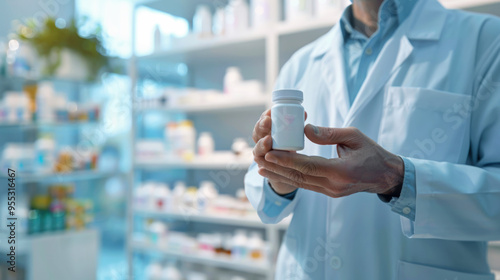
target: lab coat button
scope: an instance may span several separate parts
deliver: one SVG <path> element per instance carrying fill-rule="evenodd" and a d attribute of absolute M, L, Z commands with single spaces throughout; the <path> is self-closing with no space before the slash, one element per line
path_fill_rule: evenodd
<path fill-rule="evenodd" d="M 278 201 L 275 201 L 275 205 L 280 206 L 282 205 L 282 202 Z"/>
<path fill-rule="evenodd" d="M 341 259 L 337 256 L 333 256 L 330 260 L 330 264 L 333 269 L 337 270 L 341 268 L 342 264 Z"/>
<path fill-rule="evenodd" d="M 404 207 L 406 208 L 403 208 L 403 212 L 406 216 L 407 215 L 411 212 L 411 209 L 408 207 Z"/>
<path fill-rule="evenodd" d="M 365 50 L 365 54 L 367 55 L 371 55 L 373 52 L 372 48 L 368 48 Z"/>

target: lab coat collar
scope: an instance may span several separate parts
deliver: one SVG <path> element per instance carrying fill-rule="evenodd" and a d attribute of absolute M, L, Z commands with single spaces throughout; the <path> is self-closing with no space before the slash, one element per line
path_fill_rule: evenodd
<path fill-rule="evenodd" d="M 445 9 L 435 0 L 421 0 L 415 7 L 414 13 L 404 22 L 398 28 L 390 39 L 386 43 L 377 58 L 372 69 L 366 78 L 344 121 L 344 126 L 351 126 L 354 120 L 363 112 L 365 108 L 381 90 L 393 74 L 396 73 L 412 54 L 414 48 L 411 40 L 439 40 L 446 18 Z"/>
<path fill-rule="evenodd" d="M 310 56 L 314 59 L 320 58 L 330 50 L 332 49 L 332 46 L 336 41 L 337 40 L 341 39 L 342 45 L 344 40 L 343 36 L 339 36 L 337 35 L 342 35 L 341 32 L 342 32 L 339 24 L 336 24 L 326 35 L 319 38 L 317 43 Z"/>
<path fill-rule="evenodd" d="M 387 30 L 387 22 L 391 21 L 391 24 L 398 26 L 403 22 L 410 16 L 413 9 L 419 0 L 384 0 L 380 7 L 378 15 L 379 26 L 382 28 L 385 23 Z M 344 11 L 339 22 L 344 39 L 347 40 L 349 36 L 357 35 L 366 38 L 366 36 L 360 33 L 355 31 L 354 27 L 350 24 L 353 22 L 353 9 L 351 4 Z M 379 34 L 382 31 L 378 31 Z"/>
<path fill-rule="evenodd" d="M 446 20 L 446 15 L 442 12 L 446 9 L 436 0 L 419 0 L 414 7 L 411 15 L 407 19 L 410 23 L 405 24 L 406 31 L 405 33 L 409 40 L 439 40 Z M 336 24 L 326 35 L 319 39 L 312 53 L 312 58 L 315 59 L 320 58 L 329 51 L 331 50 L 335 40 L 342 39 L 343 43 L 343 36 L 337 36 L 343 34 L 339 24 Z M 407 0 L 411 2 L 415 0 Z"/>
<path fill-rule="evenodd" d="M 408 29 L 407 36 L 410 40 L 439 40 L 446 21 L 446 13 L 444 13 L 445 9 L 438 1 L 434 0 L 421 0 L 416 6 L 413 15 L 409 19 L 411 22 Z"/>

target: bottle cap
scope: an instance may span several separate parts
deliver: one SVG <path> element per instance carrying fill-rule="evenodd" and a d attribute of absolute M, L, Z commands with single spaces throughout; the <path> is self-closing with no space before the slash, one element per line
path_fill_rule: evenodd
<path fill-rule="evenodd" d="M 289 89 L 284 89 L 280 90 L 277 90 L 273 92 L 272 99 L 273 102 L 281 100 L 288 100 L 286 99 L 296 100 L 302 102 L 303 100 L 303 92 L 299 90 Z"/>

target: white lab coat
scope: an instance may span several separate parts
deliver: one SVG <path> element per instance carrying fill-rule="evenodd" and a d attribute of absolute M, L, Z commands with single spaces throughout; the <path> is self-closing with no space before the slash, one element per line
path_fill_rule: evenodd
<path fill-rule="evenodd" d="M 293 212 L 293 217 L 278 256 L 276 279 L 414 280 L 489 280 L 494 279 L 487 263 L 487 241 L 500 239 L 500 21 L 492 17 L 444 9 L 436 0 L 420 0 L 407 20 L 403 22 L 381 52 L 352 105 L 350 107 L 343 66 L 342 51 L 343 38 L 338 24 L 328 34 L 297 52 L 283 68 L 276 88 L 296 88 L 305 92 L 304 106 L 308 114 L 308 122 L 319 126 L 336 127 L 355 126 L 386 149 L 396 154 L 407 157 L 414 164 L 416 173 L 416 218 L 413 222 L 395 213 L 374 194 L 361 193 L 338 199 L 301 189 L 291 202 L 263 190 L 263 179 L 253 164 L 245 179 L 246 193 L 264 223 L 277 223 Z M 335 147 L 315 145 L 306 139 L 304 154 L 330 158 L 337 157 Z M 499 32 L 485 32 L 485 27 Z"/>

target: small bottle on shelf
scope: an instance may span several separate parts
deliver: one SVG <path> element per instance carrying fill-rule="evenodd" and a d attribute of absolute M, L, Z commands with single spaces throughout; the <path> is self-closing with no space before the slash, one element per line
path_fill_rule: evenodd
<path fill-rule="evenodd" d="M 248 238 L 245 231 L 240 229 L 236 231 L 234 236 L 233 236 L 231 244 L 232 244 L 232 248 L 231 250 L 233 259 L 238 261 L 245 260 L 248 256 Z"/>
<path fill-rule="evenodd" d="M 173 190 L 173 204 L 172 211 L 176 212 L 180 212 L 183 207 L 184 203 L 183 202 L 183 198 L 186 191 L 186 186 L 184 182 L 180 181 L 177 181 Z"/>
<path fill-rule="evenodd" d="M 36 109 L 37 121 L 44 122 L 52 122 L 54 119 L 54 113 L 53 106 L 55 95 L 53 84 L 50 82 L 42 82 L 39 86 L 37 91 L 36 98 Z"/>
<path fill-rule="evenodd" d="M 226 73 L 224 77 L 224 93 L 227 94 L 234 94 L 235 88 L 236 88 L 242 83 L 243 79 L 242 75 L 239 68 L 235 67 L 228 67 L 226 71 Z"/>
<path fill-rule="evenodd" d="M 231 234 L 225 233 L 227 234 L 223 234 L 222 245 L 222 255 L 227 257 L 231 257 L 232 253 L 232 238 Z"/>
<path fill-rule="evenodd" d="M 178 148 L 178 152 L 181 158 L 186 161 L 190 161 L 194 159 L 195 151 L 196 133 L 193 122 L 189 120 L 185 120 L 180 122 L 177 130 L 177 136 L 179 137 Z"/>
<path fill-rule="evenodd" d="M 267 26 L 270 20 L 270 1 L 266 0 L 252 0 L 252 27 L 255 28 L 261 28 Z"/>
<path fill-rule="evenodd" d="M 213 18 L 213 34 L 216 36 L 221 36 L 225 34 L 225 23 L 226 19 L 225 16 L 225 12 L 223 8 L 217 8 Z"/>
<path fill-rule="evenodd" d="M 197 200 L 198 204 L 197 207 L 199 212 L 204 213 L 210 208 L 210 204 L 213 200 L 217 198 L 218 194 L 218 192 L 216 188 L 214 183 L 210 181 L 201 181 L 199 189 L 197 195 Z"/>
<path fill-rule="evenodd" d="M 204 233 L 201 233 L 197 235 L 198 249 L 200 254 L 208 257 L 212 257 L 215 255 L 216 251 L 216 245 L 214 241 L 215 241 L 213 235 Z"/>
<path fill-rule="evenodd" d="M 254 232 L 250 233 L 250 237 L 248 243 L 249 255 L 251 260 L 256 261 L 261 261 L 264 259 L 264 255 L 265 247 L 264 242 L 262 238 L 262 234 L 259 232 Z"/>
<path fill-rule="evenodd" d="M 215 146 L 214 141 L 212 135 L 208 132 L 202 132 L 198 140 L 198 155 L 201 157 L 207 157 L 213 154 L 214 152 Z"/>
<path fill-rule="evenodd" d="M 159 52 L 161 50 L 162 46 L 162 36 L 161 31 L 159 25 L 156 25 L 154 31 L 154 50 L 155 52 Z"/>
<path fill-rule="evenodd" d="M 171 199 L 171 195 L 170 190 L 167 184 L 158 184 L 156 188 L 156 210 L 163 211 L 168 211 L 169 208 L 170 210 Z"/>
<path fill-rule="evenodd" d="M 193 20 L 193 32 L 201 38 L 203 38 L 210 37 L 212 33 L 212 15 L 210 9 L 207 5 L 199 5 L 196 9 L 196 11 Z"/>
<path fill-rule="evenodd" d="M 233 35 L 237 33 L 248 29 L 249 25 L 249 8 L 248 3 L 244 0 L 230 0 L 226 8 L 226 30 L 229 35 Z"/>
<path fill-rule="evenodd" d="M 41 173 L 48 173 L 52 171 L 54 166 L 55 160 L 55 149 L 56 143 L 51 135 L 44 135 L 35 142 L 36 164 L 37 171 Z"/>

